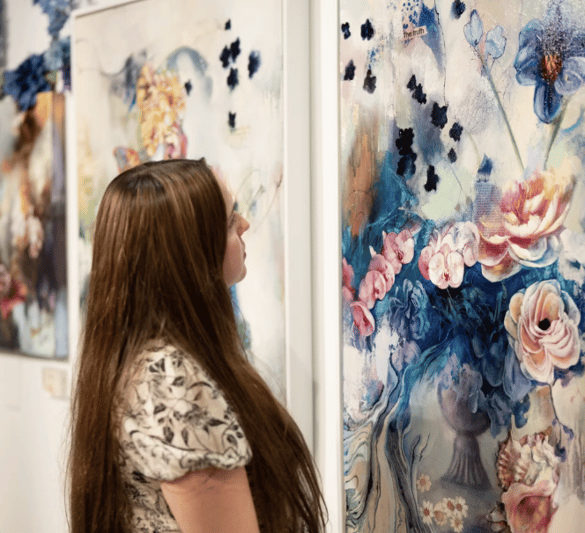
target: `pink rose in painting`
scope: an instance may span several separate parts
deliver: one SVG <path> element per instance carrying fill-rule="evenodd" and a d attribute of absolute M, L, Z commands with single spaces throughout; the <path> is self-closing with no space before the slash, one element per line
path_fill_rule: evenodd
<path fill-rule="evenodd" d="M 547 171 L 536 171 L 524 182 L 511 182 L 504 191 L 499 206 L 488 216 L 482 217 L 478 222 L 480 237 L 480 261 L 484 275 L 488 280 L 495 281 L 505 279 L 519 270 L 520 265 L 531 266 L 545 266 L 554 262 L 558 256 L 561 244 L 558 237 L 569 209 L 575 182 L 576 171 L 573 161 L 566 161 L 560 168 Z"/>
<path fill-rule="evenodd" d="M 533 532 L 538 533 L 546 533 L 556 507 L 553 500 L 553 496 L 558 484 L 560 460 L 555 454 L 553 446 L 548 442 L 548 438 L 545 434 L 528 435 L 520 440 L 516 440 L 511 435 L 501 446 L 498 454 L 497 469 L 499 482 L 504 491 L 502 495 L 502 502 L 505 508 L 508 525 L 513 533 Z"/>
<path fill-rule="evenodd" d="M 515 483 L 510 486 L 509 490 L 502 494 L 502 499 L 506 512 L 508 524 L 512 533 L 546 533 L 556 508 L 552 498 L 557 484 L 549 480 L 543 480 L 532 486 L 525 485 L 521 483 Z"/>
<path fill-rule="evenodd" d="M 410 231 L 408 230 L 403 230 L 398 234 L 391 232 L 387 234 L 383 233 L 383 243 L 382 254 L 392 265 L 395 274 L 397 274 L 401 271 L 402 265 L 410 263 L 414 256 L 414 240 Z"/>
<path fill-rule="evenodd" d="M 376 300 L 382 300 L 386 294 L 386 282 L 383 274 L 376 270 L 371 270 L 366 275 L 360 284 L 359 291 L 359 300 L 365 304 L 368 309 L 371 309 L 374 305 Z"/>
<path fill-rule="evenodd" d="M 343 298 L 345 302 L 350 303 L 354 300 L 355 290 L 353 287 L 354 272 L 353 268 L 344 257 L 342 260 L 342 287 Z"/>
<path fill-rule="evenodd" d="M 375 321 L 370 311 L 362 301 L 357 301 L 350 304 L 350 306 L 355 325 L 362 336 L 370 336 L 374 332 L 375 326 Z"/>
<path fill-rule="evenodd" d="M 512 297 L 505 319 L 505 326 L 511 338 L 511 342 L 524 372 L 532 378 L 544 383 L 552 383 L 554 379 L 554 368 L 567 369 L 579 362 L 580 346 L 578 326 L 580 319 L 580 313 L 576 305 L 568 294 L 562 290 L 556 279 L 533 284 L 526 289 L 517 293 Z"/>
<path fill-rule="evenodd" d="M 465 265 L 472 266 L 477 262 L 479 239 L 479 234 L 476 226 L 469 222 L 450 224 L 441 232 L 434 230 L 428 244 L 421 252 L 419 259 L 419 269 L 424 278 L 430 280 L 441 289 L 445 289 L 449 287 L 459 287 L 463 279 Z"/>

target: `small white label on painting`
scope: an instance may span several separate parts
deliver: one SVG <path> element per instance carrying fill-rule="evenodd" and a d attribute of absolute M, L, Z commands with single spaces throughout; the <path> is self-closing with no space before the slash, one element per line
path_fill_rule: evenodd
<path fill-rule="evenodd" d="M 403 31 L 403 40 L 405 41 L 412 40 L 410 39 L 421 37 L 427 34 L 427 30 L 426 26 L 420 26 L 422 27 L 418 27 Z"/>

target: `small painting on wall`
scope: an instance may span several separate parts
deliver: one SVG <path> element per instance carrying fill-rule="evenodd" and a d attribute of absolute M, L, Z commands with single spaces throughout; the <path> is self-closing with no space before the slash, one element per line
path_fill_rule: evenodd
<path fill-rule="evenodd" d="M 585 16 L 585 4 L 576 0 L 519 1 L 449 0 L 398 2 L 341 0 L 339 28 L 342 204 L 344 464 L 347 532 L 572 532 L 585 516 L 585 381 L 583 361 L 585 322 Z"/>
<path fill-rule="evenodd" d="M 205 159 L 226 182 L 234 196 L 239 210 L 252 225 L 245 235 L 248 269 L 247 277 L 232 290 L 241 333 L 252 360 L 280 397 L 285 397 L 283 185 L 282 50 L 281 4 L 270 0 L 234 1 L 140 0 L 78 14 L 75 20 L 75 43 L 74 88 L 77 105 L 77 133 L 81 294 L 85 293 L 91 262 L 92 232 L 98 206 L 106 186 L 119 172 L 145 161 L 174 158 Z"/>

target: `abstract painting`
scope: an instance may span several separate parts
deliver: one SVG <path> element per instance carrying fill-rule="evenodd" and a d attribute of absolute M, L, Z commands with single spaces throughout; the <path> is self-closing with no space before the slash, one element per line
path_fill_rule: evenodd
<path fill-rule="evenodd" d="M 143 161 L 177 158 L 205 159 L 225 181 L 233 193 L 240 211 L 250 222 L 251 228 L 245 235 L 248 269 L 247 277 L 233 292 L 241 332 L 252 359 L 280 397 L 284 397 L 284 295 L 283 196 L 282 40 L 281 5 L 270 0 L 236 1 L 141 0 L 77 14 L 74 27 L 75 59 L 73 84 L 77 105 L 77 162 L 78 168 L 82 296 L 86 288 L 91 260 L 92 231 L 99 203 L 106 185 L 121 171 Z"/>
<path fill-rule="evenodd" d="M 344 470 L 347 532 L 547 533 L 580 530 L 585 516 L 585 385 L 583 354 L 585 343 L 585 4 L 578 0 L 435 0 L 340 0 L 340 122 L 342 209 L 343 388 Z"/>
<path fill-rule="evenodd" d="M 65 99 L 63 95 L 51 92 L 39 92 L 28 109 L 22 111 L 12 96 L 0 100 L 0 148 L 1 152 L 0 183 L 0 346 L 1 350 L 42 357 L 66 357 L 68 352 L 68 337 L 65 241 L 66 237 L 65 218 Z"/>

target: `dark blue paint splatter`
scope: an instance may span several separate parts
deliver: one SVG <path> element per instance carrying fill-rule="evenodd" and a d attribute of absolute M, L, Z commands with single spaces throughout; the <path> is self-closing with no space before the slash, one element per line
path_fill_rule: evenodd
<path fill-rule="evenodd" d="M 228 124 L 231 129 L 234 129 L 235 127 L 236 113 L 234 113 L 228 112 Z"/>
<path fill-rule="evenodd" d="M 414 138 L 414 132 L 412 128 L 406 128 L 404 129 L 399 129 L 398 137 L 395 142 L 396 146 L 401 157 L 398 162 L 396 174 L 403 176 L 409 178 L 413 176 L 416 170 L 416 166 L 415 163 L 417 158 L 417 154 L 412 149 Z"/>
<path fill-rule="evenodd" d="M 431 121 L 433 125 L 442 129 L 447 123 L 447 111 L 448 105 L 441 107 L 435 101 L 431 114 Z"/>
<path fill-rule="evenodd" d="M 355 72 L 356 68 L 354 63 L 353 60 L 350 60 L 345 69 L 344 77 L 344 81 L 351 80 L 353 80 L 355 76 Z"/>
<path fill-rule="evenodd" d="M 427 192 L 436 191 L 437 185 L 439 181 L 439 176 L 435 173 L 435 169 L 433 165 L 429 165 L 427 172 L 427 182 L 425 183 L 424 188 Z"/>
<path fill-rule="evenodd" d="M 464 12 L 466 8 L 466 7 L 465 3 L 461 2 L 461 0 L 455 0 L 452 5 L 452 14 L 454 18 L 459 19 Z"/>
<path fill-rule="evenodd" d="M 351 35 L 350 29 L 350 25 L 348 22 L 341 24 L 341 29 L 343 33 L 344 39 L 348 39 Z"/>
<path fill-rule="evenodd" d="M 374 29 L 369 19 L 367 19 L 365 23 L 361 26 L 361 36 L 363 40 L 371 40 L 374 35 Z"/>
<path fill-rule="evenodd" d="M 482 161 L 478 170 L 478 174 L 484 175 L 486 176 L 491 174 L 493 167 L 493 163 L 491 159 L 484 155 Z"/>
<path fill-rule="evenodd" d="M 237 86 L 238 82 L 238 70 L 233 68 L 231 70 L 230 68 L 230 73 L 227 79 L 227 83 L 228 87 L 232 90 Z"/>
<path fill-rule="evenodd" d="M 226 45 L 226 47 L 224 47 L 220 55 L 220 60 L 222 64 L 223 68 L 227 68 L 229 65 L 231 55 L 229 49 Z"/>
<path fill-rule="evenodd" d="M 228 46 L 224 47 L 220 55 L 220 60 L 222 64 L 223 68 L 228 68 L 230 62 L 235 63 L 238 56 L 241 52 L 240 44 L 240 40 L 239 38 Z"/>
<path fill-rule="evenodd" d="M 457 160 L 457 155 L 454 149 L 452 147 L 451 149 L 447 155 L 448 158 L 451 163 L 455 163 Z"/>
<path fill-rule="evenodd" d="M 417 153 L 411 152 L 401 157 L 398 162 L 397 167 L 396 173 L 400 176 L 405 176 L 407 179 L 413 176 L 416 171 L 416 167 L 415 163 L 417 158 Z"/>
<path fill-rule="evenodd" d="M 230 46 L 230 54 L 233 62 L 235 62 L 238 56 L 241 52 L 240 44 L 240 40 L 238 37 Z"/>
<path fill-rule="evenodd" d="M 372 76 L 371 68 L 367 70 L 366 77 L 365 76 L 363 87 L 365 91 L 371 94 L 373 94 L 376 88 L 376 76 Z"/>
<path fill-rule="evenodd" d="M 412 146 L 414 139 L 414 133 L 413 128 L 407 128 L 403 129 L 399 129 L 399 135 L 395 142 L 398 149 L 400 155 L 406 155 L 412 151 Z"/>
<path fill-rule="evenodd" d="M 231 28 L 231 20 L 228 20 L 225 24 L 225 30 L 230 30 Z"/>
<path fill-rule="evenodd" d="M 249 56 L 248 66 L 249 78 L 252 78 L 254 74 L 258 71 L 261 63 L 260 57 L 260 53 L 257 51 L 252 51 Z"/>
<path fill-rule="evenodd" d="M 463 127 L 457 122 L 454 122 L 452 126 L 449 131 L 449 135 L 454 141 L 459 142 L 461 138 L 461 135 L 463 131 Z"/>
<path fill-rule="evenodd" d="M 184 85 L 187 95 L 190 95 L 191 89 L 192 91 L 192 84 L 189 79 Z"/>
<path fill-rule="evenodd" d="M 406 87 L 412 91 L 412 98 L 422 105 L 427 103 L 426 95 L 423 91 L 422 84 L 417 84 L 415 74 L 410 79 Z"/>

